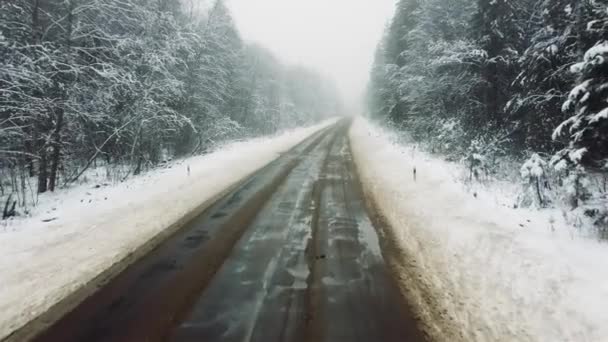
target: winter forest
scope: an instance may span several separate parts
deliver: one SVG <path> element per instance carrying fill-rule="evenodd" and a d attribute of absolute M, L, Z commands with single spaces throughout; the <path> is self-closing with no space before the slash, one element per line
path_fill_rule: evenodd
<path fill-rule="evenodd" d="M 262 47 L 242 41 L 229 12 L 222 0 L 207 4 L 184 3 L 178 0 L 5 0 L 0 2 L 0 189 L 3 195 L 15 192 L 3 204 L 4 216 L 14 214 L 14 206 L 28 208 L 27 198 L 76 182 L 90 168 L 104 165 L 107 171 L 122 179 L 176 157 L 203 153 L 223 141 L 248 138 L 270 134 L 282 129 L 310 123 L 339 113 L 341 106 L 333 84 L 314 72 L 298 66 L 284 65 Z"/>
<path fill-rule="evenodd" d="M 416 142 L 424 149 L 463 163 L 469 170 L 469 181 L 483 181 L 489 178 L 520 178 L 526 187 L 515 206 L 567 206 L 593 221 L 602 232 L 607 228 L 606 189 L 608 146 L 608 11 L 604 1 L 591 0 L 399 0 L 394 18 L 387 27 L 383 38 L 377 49 L 367 97 L 371 116 L 398 129 L 411 142 Z"/>
<path fill-rule="evenodd" d="M 205 153 L 223 142 L 255 137 L 311 123 L 344 112 L 337 88 L 326 77 L 305 67 L 286 65 L 260 44 L 243 42 L 225 2 L 188 2 L 177 0 L 9 0 L 0 2 L 0 188 L 5 216 L 15 215 L 14 207 L 27 208 L 38 195 L 76 182 L 91 169 L 102 166 L 112 178 L 125 179 L 176 158 Z M 483 182 L 489 179 L 507 179 L 525 184 L 515 206 L 527 207 L 565 206 L 592 220 L 599 227 L 607 227 L 608 212 L 605 208 L 608 113 L 606 106 L 608 67 L 608 12 L 605 4 L 596 0 L 400 0 L 377 48 L 365 100 L 370 118 L 398 131 L 404 140 L 468 167 L 468 182 Z"/>
<path fill-rule="evenodd" d="M 0 0 L 0 341 L 286 341 L 374 341 L 479 342 L 608 341 L 608 4 L 608 0 Z"/>

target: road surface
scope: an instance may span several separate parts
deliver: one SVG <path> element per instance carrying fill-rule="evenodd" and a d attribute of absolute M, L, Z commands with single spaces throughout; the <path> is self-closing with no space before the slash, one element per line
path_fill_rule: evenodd
<path fill-rule="evenodd" d="M 129 267 L 57 321 L 47 323 L 33 341 L 201 341 L 314 342 L 329 341 L 424 341 L 384 261 L 376 232 L 366 210 L 352 161 L 347 135 L 348 123 L 341 122 L 312 136 L 242 183 L 146 256 Z"/>

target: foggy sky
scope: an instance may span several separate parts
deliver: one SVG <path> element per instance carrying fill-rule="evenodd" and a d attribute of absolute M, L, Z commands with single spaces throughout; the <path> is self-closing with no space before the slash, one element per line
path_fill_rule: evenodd
<path fill-rule="evenodd" d="M 226 3 L 231 9 L 243 38 L 248 41 L 258 42 L 270 50 L 284 62 L 299 64 L 312 68 L 334 79 L 348 105 L 355 108 L 360 103 L 367 81 L 376 46 L 388 21 L 393 13 L 395 0 L 230 0 Z"/>

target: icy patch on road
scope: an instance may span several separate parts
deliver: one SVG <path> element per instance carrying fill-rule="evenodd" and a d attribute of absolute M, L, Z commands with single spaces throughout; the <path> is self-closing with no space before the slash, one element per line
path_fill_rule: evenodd
<path fill-rule="evenodd" d="M 167 168 L 155 170 L 116 185 L 95 188 L 94 184 L 87 184 L 61 191 L 45 199 L 30 217 L 14 220 L 0 227 L 0 340 L 96 277 L 99 273 L 120 261 L 191 211 L 222 192 L 227 188 L 265 165 L 315 132 L 335 122 L 331 120 L 312 127 L 292 130 L 276 136 L 229 144 L 213 153 L 176 162 Z M 53 220 L 45 222 L 47 218 L 52 216 Z"/>
<path fill-rule="evenodd" d="M 404 275 L 405 286 L 429 289 L 434 293 L 432 300 L 423 295 L 413 300 L 423 317 L 438 320 L 427 323 L 433 335 L 452 341 L 608 341 L 608 272 L 608 245 L 572 234 L 558 217 L 552 217 L 552 212 L 505 208 L 495 201 L 472 197 L 457 180 L 459 166 L 417 151 L 412 147 L 395 144 L 390 134 L 362 119 L 356 119 L 350 133 L 353 154 L 367 195 L 375 201 L 394 231 L 400 246 L 410 258 L 399 261 L 410 274 Z M 413 175 L 414 166 L 417 170 L 416 181 Z"/>

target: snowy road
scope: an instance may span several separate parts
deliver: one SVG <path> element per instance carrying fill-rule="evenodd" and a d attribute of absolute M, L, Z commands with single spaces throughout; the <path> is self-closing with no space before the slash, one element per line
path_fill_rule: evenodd
<path fill-rule="evenodd" d="M 38 336 L 35 341 L 356 341 L 424 341 L 383 259 L 376 232 L 365 210 L 362 196 L 352 163 L 346 124 L 341 123 L 314 135 L 242 183 L 155 250 L 114 279 Z"/>

